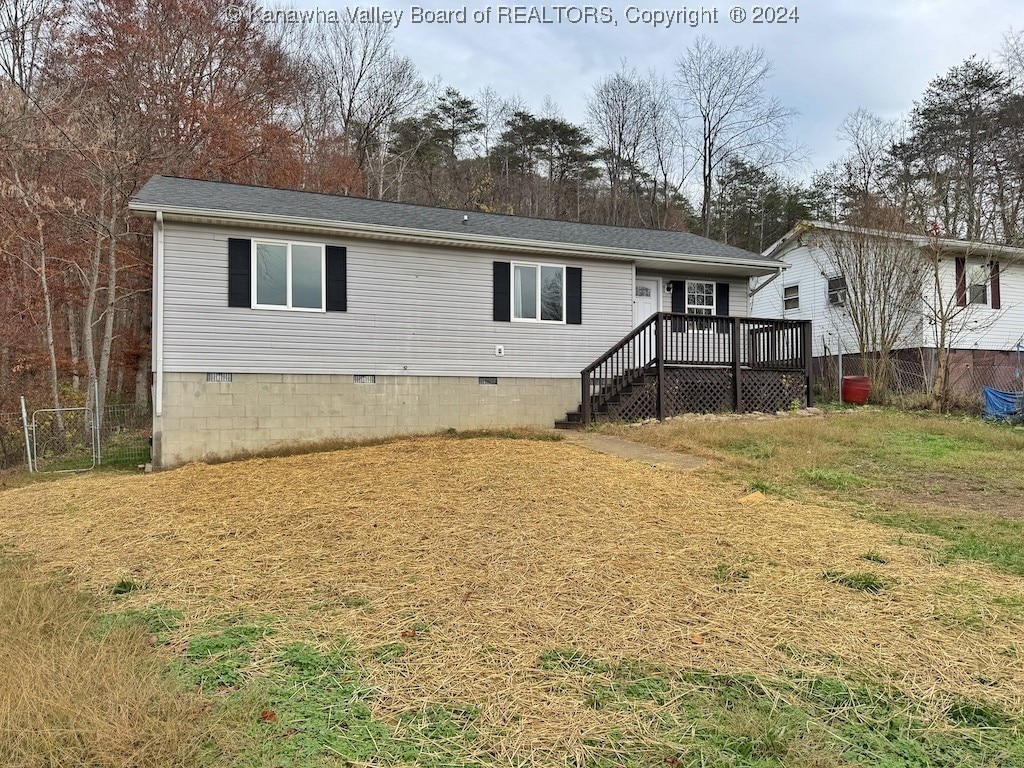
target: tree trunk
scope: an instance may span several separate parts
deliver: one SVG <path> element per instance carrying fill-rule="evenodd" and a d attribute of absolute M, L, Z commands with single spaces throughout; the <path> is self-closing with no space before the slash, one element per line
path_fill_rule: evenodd
<path fill-rule="evenodd" d="M 71 358 L 74 370 L 72 376 L 72 386 L 77 391 L 81 391 L 81 379 L 78 368 L 81 360 L 81 353 L 74 307 L 68 302 L 66 309 Z"/>
<path fill-rule="evenodd" d="M 45 315 L 45 340 L 47 348 L 49 361 L 49 378 L 53 408 L 57 410 L 55 420 L 62 440 L 65 433 L 65 428 L 62 414 L 60 410 L 59 384 L 55 345 L 52 300 L 49 289 L 47 273 L 46 251 L 40 224 L 39 229 L 39 274 L 43 295 Z"/>
<path fill-rule="evenodd" d="M 98 394 L 97 413 L 102 414 L 105 403 L 108 385 L 110 364 L 114 334 L 114 322 L 116 314 L 117 266 L 117 251 L 118 239 L 114 231 L 117 222 L 112 218 L 109 224 L 109 237 L 107 245 L 107 280 L 106 303 L 104 314 L 104 324 L 98 372 Z"/>
<path fill-rule="evenodd" d="M 711 128 L 709 121 L 705 116 L 704 125 L 705 134 L 702 171 L 703 195 L 701 209 L 701 219 L 702 233 L 704 237 L 710 237 L 712 224 L 711 217 L 713 170 L 713 162 L 712 153 L 714 149 L 710 134 Z"/>
<path fill-rule="evenodd" d="M 139 410 L 144 410 L 148 408 L 149 402 L 149 357 L 144 354 L 138 357 L 137 365 L 135 373 L 135 407 Z"/>
<path fill-rule="evenodd" d="M 947 331 L 945 319 L 939 319 L 939 330 L 937 338 L 936 362 L 935 366 L 931 406 L 932 410 L 943 412 L 947 410 L 948 404 L 949 370 L 949 351 L 947 347 Z"/>
<path fill-rule="evenodd" d="M 96 309 L 96 304 L 98 300 L 100 268 L 103 254 L 103 234 L 97 225 L 92 251 L 92 255 L 87 286 L 86 302 L 83 313 L 82 322 L 82 351 L 85 357 L 87 374 L 87 404 L 93 405 L 94 391 L 93 382 L 97 381 L 97 372 L 96 350 L 94 332 Z M 99 207 L 101 212 L 105 206 L 107 188 L 103 185 L 100 192 Z"/>

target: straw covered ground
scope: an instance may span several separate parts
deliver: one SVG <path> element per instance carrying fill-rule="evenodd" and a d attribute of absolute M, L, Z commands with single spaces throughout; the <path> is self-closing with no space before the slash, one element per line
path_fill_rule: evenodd
<path fill-rule="evenodd" d="M 841 511 L 774 498 L 746 503 L 742 487 L 710 483 L 704 476 L 594 453 L 562 441 L 420 438 L 323 454 L 187 467 L 151 476 L 88 475 L 0 492 L 0 537 L 46 566 L 65 569 L 77 586 L 106 594 L 118 582 L 139 586 L 122 600 L 128 608 L 162 607 L 183 613 L 174 634 L 180 650 L 201 628 L 230 614 L 259 618 L 275 628 L 268 648 L 311 636 L 324 649 L 342 641 L 361 652 L 390 648 L 366 669 L 374 717 L 395 725 L 403 713 L 430 705 L 474 707 L 477 752 L 505 764 L 526 756 L 543 763 L 587 758 L 590 747 L 618 734 L 650 732 L 651 716 L 672 703 L 653 699 L 642 708 L 589 706 L 564 667 L 596 660 L 603 665 L 630 663 L 777 679 L 798 674 L 869 680 L 927 703 L 938 722 L 953 700 L 990 702 L 1016 717 L 1024 713 L 1024 664 L 1017 650 L 1024 632 L 1024 581 L 971 562 L 937 563 L 932 540 L 859 521 Z M 866 572 L 878 578 L 863 590 L 842 577 Z M 259 674 L 258 653 L 243 674 Z"/>

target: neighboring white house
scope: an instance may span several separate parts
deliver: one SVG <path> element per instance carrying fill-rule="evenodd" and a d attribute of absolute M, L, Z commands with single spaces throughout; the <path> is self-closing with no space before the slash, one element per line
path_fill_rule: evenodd
<path fill-rule="evenodd" d="M 957 320 L 962 324 L 951 344 L 958 352 L 991 352 L 1016 357 L 1017 347 L 1024 339 L 1024 249 L 1002 245 L 909 235 L 898 235 L 912 248 L 921 252 L 923 261 L 927 252 L 940 254 L 938 265 L 941 295 L 970 309 Z M 811 320 L 814 356 L 859 352 L 857 338 L 846 310 L 847 301 L 846 276 L 838 273 L 829 249 L 830 238 L 861 236 L 864 231 L 841 225 L 818 221 L 800 223 L 764 252 L 765 256 L 789 264 L 779 275 L 756 282 L 752 290 L 752 315 Z M 912 350 L 935 348 L 935 327 L 923 305 L 908 324 L 896 349 Z M 981 356 L 991 364 L 1000 364 L 998 354 Z M 935 271 L 928 266 L 927 285 Z"/>
<path fill-rule="evenodd" d="M 656 312 L 669 310 L 734 318 L 749 314 L 749 280 L 778 273 L 784 263 L 690 234 L 570 223 L 167 177 L 154 176 L 130 203 L 134 213 L 153 219 L 154 297 L 153 347 L 154 465 L 165 467 L 208 456 L 256 450 L 288 442 L 513 425 L 547 426 L 581 403 L 581 371 Z M 700 326 L 701 337 L 720 346 L 737 322 Z M 796 361 L 799 345 L 790 343 L 786 354 Z"/>

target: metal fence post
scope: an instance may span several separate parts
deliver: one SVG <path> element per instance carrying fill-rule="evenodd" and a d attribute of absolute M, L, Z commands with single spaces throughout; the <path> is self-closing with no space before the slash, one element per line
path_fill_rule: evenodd
<path fill-rule="evenodd" d="M 100 432 L 101 426 L 100 419 L 101 413 L 98 388 L 98 380 L 93 380 L 93 405 L 92 424 L 93 428 L 92 432 L 94 461 L 99 466 L 102 462 Z"/>
<path fill-rule="evenodd" d="M 27 464 L 29 473 L 33 473 L 34 470 L 31 443 L 29 435 L 29 429 L 26 404 L 24 396 L 20 396 L 20 402 L 22 415 L 24 435 L 25 439 Z"/>

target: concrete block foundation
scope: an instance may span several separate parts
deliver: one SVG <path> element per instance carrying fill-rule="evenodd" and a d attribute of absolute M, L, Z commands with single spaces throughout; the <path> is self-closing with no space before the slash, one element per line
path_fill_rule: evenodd
<path fill-rule="evenodd" d="M 451 376 L 400 376 L 376 375 L 374 383 L 357 383 L 352 374 L 232 374 L 232 381 L 208 381 L 205 373 L 164 372 L 163 411 L 153 423 L 153 465 L 158 468 L 169 468 L 191 461 L 265 450 L 289 444 L 344 438 L 356 439 L 435 432 L 450 428 L 459 430 L 510 427 L 548 427 L 579 404 L 579 379 L 497 378 L 497 384 L 481 384 L 477 377 Z"/>

